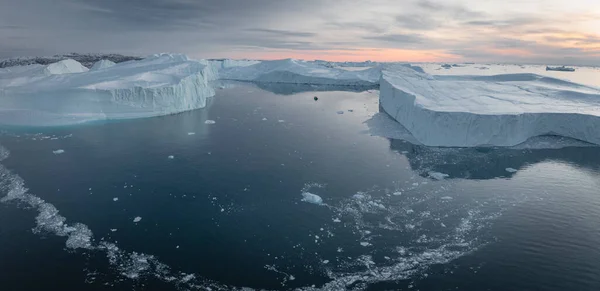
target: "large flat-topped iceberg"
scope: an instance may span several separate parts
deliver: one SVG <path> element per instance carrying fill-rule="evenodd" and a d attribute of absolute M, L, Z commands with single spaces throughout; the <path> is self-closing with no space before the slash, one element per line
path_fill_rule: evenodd
<path fill-rule="evenodd" d="M 191 60 L 182 55 L 161 54 L 149 57 L 140 61 L 130 61 L 109 66 L 103 65 L 101 69 L 83 70 L 75 60 L 66 60 L 46 67 L 38 65 L 0 69 L 0 123 L 8 124 L 41 126 L 46 125 L 64 125 L 99 120 L 137 118 L 163 115 L 205 107 L 207 97 L 214 96 L 214 91 L 208 83 L 212 73 L 211 68 L 201 62 Z"/>
<path fill-rule="evenodd" d="M 513 146 L 524 142 L 533 136 L 556 135 L 568 137 L 600 145 L 600 90 L 562 80 L 531 74 L 516 74 L 489 76 L 434 76 L 403 66 L 395 66 L 384 71 L 380 83 L 380 105 L 382 109 L 409 130 L 418 141 L 429 146 L 471 147 L 476 146 Z"/>
<path fill-rule="evenodd" d="M 338 68 L 329 67 L 317 62 L 313 62 L 291 59 L 284 59 L 286 60 L 265 61 L 249 66 L 240 66 L 224 68 L 219 72 L 221 78 L 229 80 L 261 82 L 270 83 L 309 84 L 320 85 L 364 86 L 376 85 L 379 81 L 381 70 L 380 68 L 370 68 L 358 71 L 351 71 Z"/>

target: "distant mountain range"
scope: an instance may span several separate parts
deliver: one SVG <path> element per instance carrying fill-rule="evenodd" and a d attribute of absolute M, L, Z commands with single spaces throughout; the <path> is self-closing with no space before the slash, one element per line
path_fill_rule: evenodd
<path fill-rule="evenodd" d="M 112 61 L 118 63 L 133 60 L 141 60 L 141 57 L 131 56 L 126 56 L 118 54 L 89 54 L 69 53 L 71 54 L 58 55 L 43 57 L 22 57 L 0 60 L 0 68 L 37 64 L 46 65 L 66 59 L 73 59 L 79 62 L 86 67 L 90 68 L 98 61 L 103 59 Z"/>

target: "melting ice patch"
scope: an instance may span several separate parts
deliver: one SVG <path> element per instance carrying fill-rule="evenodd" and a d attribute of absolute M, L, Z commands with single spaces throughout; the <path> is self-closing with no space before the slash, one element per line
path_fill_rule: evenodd
<path fill-rule="evenodd" d="M 315 192 L 316 190 L 324 188 L 325 186 L 324 184 L 314 183 L 309 183 L 305 185 L 301 191 L 302 199 L 301 201 L 314 204 L 320 205 L 324 205 L 322 197 L 316 194 L 310 192 Z"/>
<path fill-rule="evenodd" d="M 393 190 L 374 188 L 352 194 L 334 204 L 330 203 L 328 207 L 332 213 L 325 229 L 331 232 L 337 239 L 321 236 L 317 248 L 330 248 L 339 252 L 347 252 L 351 250 L 352 256 L 338 256 L 334 264 L 330 263 L 326 265 L 322 263 L 326 259 L 319 256 L 318 251 L 306 249 L 304 256 L 315 256 L 310 262 L 321 262 L 321 270 L 330 278 L 329 282 L 321 286 L 304 287 L 299 290 L 365 290 L 373 283 L 404 280 L 421 276 L 431 265 L 444 264 L 474 251 L 494 239 L 489 233 L 489 225 L 508 207 L 527 198 L 520 194 L 507 194 L 503 197 L 492 195 L 477 201 L 468 199 L 453 199 L 443 193 L 461 193 L 455 180 L 446 180 L 442 183 L 418 183 L 416 188 L 407 187 Z M 325 191 L 323 185 L 316 183 L 309 183 L 302 189 L 302 193 L 311 190 Z M 343 218 L 344 224 L 339 224 Z"/>
<path fill-rule="evenodd" d="M 205 124 L 214 124 L 217 123 L 213 120 L 207 120 L 206 119 Z"/>
<path fill-rule="evenodd" d="M 114 243 L 102 240 L 95 242 L 92 231 L 83 223 L 67 223 L 67 219 L 61 215 L 56 207 L 40 198 L 29 193 L 22 178 L 10 171 L 0 164 L 0 203 L 8 203 L 34 209 L 38 212 L 35 219 L 36 225 L 32 232 L 51 234 L 66 238 L 65 246 L 69 249 L 102 252 L 106 253 L 109 263 L 122 276 L 129 279 L 136 280 L 147 278 L 154 278 L 167 283 L 173 284 L 176 288 L 186 290 L 252 290 L 247 288 L 241 288 L 219 284 L 194 274 L 174 271 L 167 265 L 158 260 L 155 256 L 147 254 L 122 250 Z M 0 144 L 0 161 L 6 159 L 11 153 Z M 142 217 L 136 217 L 133 222 L 139 222 Z M 115 233 L 118 229 L 111 229 Z"/>
<path fill-rule="evenodd" d="M 302 201 L 314 204 L 322 205 L 323 203 L 323 202 L 322 198 L 318 195 L 307 192 L 305 192 L 301 194 L 303 195 Z"/>
<path fill-rule="evenodd" d="M 450 176 L 447 174 L 442 173 L 438 172 L 431 171 L 428 173 L 429 177 L 430 177 L 436 180 L 441 181 L 439 180 L 444 180 L 446 178 Z"/>

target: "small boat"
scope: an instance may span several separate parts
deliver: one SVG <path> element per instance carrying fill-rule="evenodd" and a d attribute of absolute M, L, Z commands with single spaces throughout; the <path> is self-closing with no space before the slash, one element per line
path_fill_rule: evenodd
<path fill-rule="evenodd" d="M 564 67 L 566 66 L 557 67 L 553 67 L 547 66 L 546 69 L 546 71 L 559 71 L 570 72 L 574 72 L 575 70 L 574 68 Z"/>

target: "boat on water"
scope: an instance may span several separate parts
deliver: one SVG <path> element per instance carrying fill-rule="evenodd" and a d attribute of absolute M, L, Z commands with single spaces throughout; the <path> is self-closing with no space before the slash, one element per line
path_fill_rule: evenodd
<path fill-rule="evenodd" d="M 560 71 L 569 72 L 573 72 L 576 70 L 573 68 L 563 66 L 557 67 L 553 67 L 547 66 L 546 69 L 546 71 Z"/>

